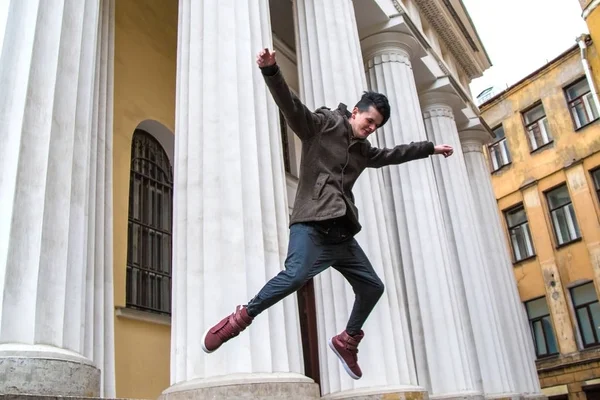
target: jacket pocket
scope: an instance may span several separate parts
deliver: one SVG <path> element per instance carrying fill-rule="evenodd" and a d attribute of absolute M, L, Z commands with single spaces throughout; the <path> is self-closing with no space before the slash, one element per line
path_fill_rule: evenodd
<path fill-rule="evenodd" d="M 314 186 L 313 191 L 312 200 L 317 200 L 320 196 L 325 185 L 329 177 L 329 174 L 325 173 L 320 173 Z"/>

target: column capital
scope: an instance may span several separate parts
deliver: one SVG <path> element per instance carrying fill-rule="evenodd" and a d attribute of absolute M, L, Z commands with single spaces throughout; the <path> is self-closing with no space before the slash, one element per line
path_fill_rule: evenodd
<path fill-rule="evenodd" d="M 448 118 L 454 120 L 454 115 L 451 107 L 447 105 L 443 104 L 432 104 L 423 108 L 423 116 L 424 120 L 435 118 L 443 117 Z"/>
<path fill-rule="evenodd" d="M 410 66 L 410 61 L 413 57 L 422 56 L 423 50 L 418 41 L 413 37 L 404 33 L 392 32 L 383 32 L 371 36 L 361 41 L 363 57 L 367 64 L 371 64 L 379 56 L 383 56 L 377 63 L 392 62 L 400 61 Z"/>
<path fill-rule="evenodd" d="M 447 92 L 427 92 L 419 95 L 419 99 L 422 107 L 423 115 L 425 119 L 435 116 L 446 116 L 454 119 L 454 114 L 453 109 L 461 109 L 457 107 L 460 100 L 455 94 Z"/>
<path fill-rule="evenodd" d="M 467 129 L 459 132 L 459 136 L 462 147 L 464 152 L 473 152 L 471 151 L 483 152 L 483 146 L 491 141 L 492 139 L 487 131 L 480 129 Z"/>

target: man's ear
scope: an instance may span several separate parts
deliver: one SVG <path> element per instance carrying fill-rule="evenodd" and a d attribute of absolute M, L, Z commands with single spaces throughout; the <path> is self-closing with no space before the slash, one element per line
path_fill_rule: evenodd
<path fill-rule="evenodd" d="M 355 106 L 352 111 L 352 117 L 355 117 L 359 112 L 359 111 L 358 107 Z"/>

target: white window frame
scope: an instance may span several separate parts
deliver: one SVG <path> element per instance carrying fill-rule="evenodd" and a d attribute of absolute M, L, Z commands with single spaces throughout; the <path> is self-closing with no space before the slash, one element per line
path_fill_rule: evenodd
<path fill-rule="evenodd" d="M 573 205 L 567 185 L 563 184 L 546 192 L 546 196 L 549 212 L 558 246 L 565 245 L 581 238 L 581 233 L 578 224 Z M 569 197 L 569 201 L 559 206 L 553 207 L 550 201 L 550 197 L 552 193 L 562 189 L 566 190 Z M 561 226 L 559 219 L 563 217 L 567 226 Z M 567 237 L 566 241 L 563 237 Z"/>
<path fill-rule="evenodd" d="M 492 173 L 511 163 L 510 153 L 508 147 L 504 130 L 502 124 L 492 131 L 496 134 L 502 129 L 502 136 L 493 143 L 488 145 L 488 149 Z"/>
<path fill-rule="evenodd" d="M 535 251 L 533 245 L 532 237 L 530 232 L 527 215 L 524 208 L 523 203 L 507 210 L 504 212 L 510 240 L 514 263 L 519 262 L 535 256 Z M 514 225 L 510 224 L 509 216 L 511 213 L 515 213 L 522 210 L 525 215 L 525 221 Z M 524 237 L 525 247 L 523 250 L 519 245 L 518 236 Z"/>
<path fill-rule="evenodd" d="M 522 113 L 527 133 L 528 139 L 532 152 L 552 142 L 553 140 L 550 130 L 546 113 L 542 103 L 539 103 Z M 545 115 L 532 121 L 529 120 L 528 115 L 540 107 Z M 536 137 L 538 137 L 542 140 L 539 143 Z"/>
<path fill-rule="evenodd" d="M 595 121 L 599 118 L 599 114 L 593 99 L 593 95 L 587 83 L 587 79 L 584 77 L 571 84 L 564 89 L 569 108 L 569 111 L 573 119 L 575 125 L 575 129 L 579 129 L 588 125 Z M 569 90 L 580 83 L 585 81 L 588 91 L 578 97 L 570 98 L 569 94 Z M 581 121 L 579 115 L 576 111 L 576 106 L 583 103 L 586 121 Z"/>

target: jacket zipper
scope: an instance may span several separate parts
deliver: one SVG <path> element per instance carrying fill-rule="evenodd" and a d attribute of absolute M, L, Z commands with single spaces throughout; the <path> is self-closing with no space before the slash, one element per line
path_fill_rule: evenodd
<path fill-rule="evenodd" d="M 345 169 L 347 166 L 349 162 L 350 152 L 350 148 L 358 142 L 352 142 L 352 139 L 351 141 L 347 148 L 346 160 L 345 164 L 342 169 L 341 173 L 341 177 L 342 193 L 344 197 L 346 197 L 344 185 L 344 177 Z"/>

